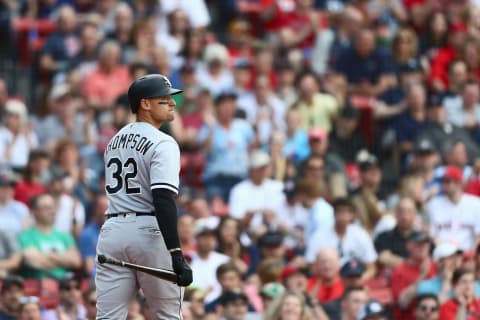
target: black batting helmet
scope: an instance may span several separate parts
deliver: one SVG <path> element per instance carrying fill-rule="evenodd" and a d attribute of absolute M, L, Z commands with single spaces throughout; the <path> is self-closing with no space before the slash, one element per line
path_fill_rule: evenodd
<path fill-rule="evenodd" d="M 134 114 L 138 111 L 140 104 L 140 100 L 143 99 L 158 97 L 172 95 L 174 95 L 183 92 L 180 89 L 172 88 L 171 82 L 169 80 L 166 76 L 159 74 L 151 74 L 142 77 L 134 81 L 130 86 L 128 90 L 128 98 L 131 110 Z"/>

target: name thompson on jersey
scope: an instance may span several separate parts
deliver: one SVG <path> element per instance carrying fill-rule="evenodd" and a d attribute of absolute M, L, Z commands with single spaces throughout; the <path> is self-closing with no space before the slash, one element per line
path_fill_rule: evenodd
<path fill-rule="evenodd" d="M 145 155 L 148 151 L 154 144 L 153 142 L 146 137 L 139 134 L 129 133 L 125 134 L 122 134 L 115 137 L 107 146 L 105 150 L 106 155 L 110 151 L 118 149 L 135 149 L 136 151 Z"/>

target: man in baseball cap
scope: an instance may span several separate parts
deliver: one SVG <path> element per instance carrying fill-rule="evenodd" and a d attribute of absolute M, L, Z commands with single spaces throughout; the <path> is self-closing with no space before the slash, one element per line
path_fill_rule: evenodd
<path fill-rule="evenodd" d="M 140 105 L 140 101 L 143 99 L 148 99 L 150 98 L 161 97 L 178 94 L 184 91 L 179 89 L 173 88 L 171 83 L 168 78 L 160 74 L 151 74 L 142 77 L 134 81 L 130 86 L 128 90 L 128 98 L 131 109 L 133 113 L 136 113 Z"/>
<path fill-rule="evenodd" d="M 456 183 L 460 183 L 461 184 L 463 180 L 463 175 L 462 171 L 459 167 L 451 165 L 450 165 L 445 168 L 445 169 L 444 173 L 442 177 L 442 181 L 452 181 Z"/>
<path fill-rule="evenodd" d="M 360 310 L 357 317 L 358 320 L 384 320 L 386 319 L 384 315 L 384 309 L 382 305 L 379 301 L 373 300 L 371 300 L 365 304 Z"/>
<path fill-rule="evenodd" d="M 366 270 L 365 266 L 362 262 L 357 259 L 351 259 L 343 265 L 340 271 L 340 274 L 345 287 L 357 285 L 361 285 L 362 281 L 362 277 Z"/>
<path fill-rule="evenodd" d="M 418 295 L 433 294 L 437 296 L 441 302 L 445 301 L 450 293 L 448 291 L 441 294 L 443 288 L 450 286 L 451 277 L 456 267 L 458 254 L 462 252 L 456 245 L 450 242 L 440 242 L 435 248 L 432 255 L 437 267 L 437 276 L 430 279 L 422 281 L 418 284 L 416 294 Z"/>

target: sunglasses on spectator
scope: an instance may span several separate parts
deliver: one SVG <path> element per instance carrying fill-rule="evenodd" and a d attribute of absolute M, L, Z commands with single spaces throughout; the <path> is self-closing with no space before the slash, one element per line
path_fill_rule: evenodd
<path fill-rule="evenodd" d="M 19 303 L 23 305 L 25 304 L 32 303 L 39 303 L 39 298 L 35 296 L 29 296 L 25 297 L 20 297 L 19 299 Z"/>
<path fill-rule="evenodd" d="M 95 307 L 97 302 L 96 300 L 89 300 L 88 303 L 89 306 Z"/>
<path fill-rule="evenodd" d="M 418 309 L 423 312 L 429 311 L 430 312 L 437 312 L 439 309 L 439 307 L 437 306 L 420 305 L 419 307 L 418 305 Z"/>

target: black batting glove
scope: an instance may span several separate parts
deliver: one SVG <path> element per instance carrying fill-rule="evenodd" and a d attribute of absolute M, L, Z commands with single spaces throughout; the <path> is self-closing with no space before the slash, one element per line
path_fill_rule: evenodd
<path fill-rule="evenodd" d="M 177 284 L 184 287 L 188 286 L 192 283 L 193 279 L 193 275 L 191 269 L 185 260 L 182 252 L 179 250 L 177 251 L 171 252 L 173 270 L 177 276 Z"/>

